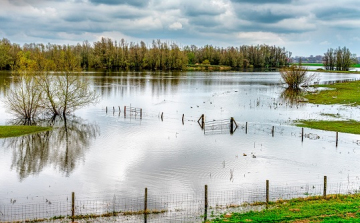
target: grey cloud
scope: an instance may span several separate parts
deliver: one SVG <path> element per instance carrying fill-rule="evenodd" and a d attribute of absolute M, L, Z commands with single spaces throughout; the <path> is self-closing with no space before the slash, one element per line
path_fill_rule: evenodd
<path fill-rule="evenodd" d="M 147 6 L 149 1 L 145 0 L 91 0 L 89 1 L 95 4 L 113 5 L 124 5 L 124 4 L 138 7 L 142 7 Z"/>
<path fill-rule="evenodd" d="M 349 19 L 358 19 L 360 14 L 360 10 L 359 9 L 351 8 L 346 8 L 339 7 L 335 8 L 322 8 L 313 12 L 316 14 L 316 17 L 322 20 L 330 20 Z"/>
<path fill-rule="evenodd" d="M 247 20 L 254 22 L 265 23 L 276 23 L 282 20 L 287 19 L 293 17 L 293 15 L 277 14 L 273 13 L 271 10 L 267 9 L 267 10 L 260 11 L 250 10 L 245 10 L 241 12 L 238 13 L 238 17 L 242 19 Z"/>
<path fill-rule="evenodd" d="M 274 4 L 288 4 L 292 2 L 292 0 L 231 0 L 231 2 L 237 3 L 241 3 L 258 4 L 265 4 L 269 3 Z"/>

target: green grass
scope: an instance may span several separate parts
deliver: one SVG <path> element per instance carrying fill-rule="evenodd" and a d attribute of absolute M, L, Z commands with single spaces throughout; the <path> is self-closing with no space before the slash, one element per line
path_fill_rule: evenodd
<path fill-rule="evenodd" d="M 323 130 L 330 131 L 344 132 L 345 133 L 360 134 L 360 122 L 354 120 L 340 121 L 333 121 L 313 120 L 299 120 L 296 124 L 296 126 Z"/>
<path fill-rule="evenodd" d="M 30 126 L 29 126 L 0 126 L 0 138 L 13 137 L 15 137 L 23 135 L 30 134 L 43 131 L 48 131 L 52 129 L 51 127 Z"/>
<path fill-rule="evenodd" d="M 323 66 L 323 64 L 321 63 L 302 63 L 302 66 Z M 360 66 L 360 64 L 355 64 L 355 65 L 351 67 L 354 67 L 359 68 Z M 296 65 L 300 65 L 298 63 L 294 63 Z"/>
<path fill-rule="evenodd" d="M 197 65 L 189 64 L 186 68 L 187 71 L 230 71 L 233 69 L 229 66 L 221 65 L 205 65 L 201 64 Z"/>
<path fill-rule="evenodd" d="M 351 82 L 341 83 L 329 85 L 318 85 L 315 87 L 324 87 L 331 88 L 331 90 L 322 90 L 315 93 L 310 93 L 304 96 L 304 97 L 308 99 L 310 103 L 319 104 L 342 104 L 355 106 L 356 105 L 360 105 L 360 81 L 355 81 Z"/>
<path fill-rule="evenodd" d="M 233 213 L 229 216 L 223 215 L 211 221 L 214 222 L 296 222 L 300 223 L 317 222 L 360 222 L 360 194 L 354 195 L 330 195 L 325 199 L 321 197 L 313 197 L 293 199 L 288 201 L 282 200 L 268 205 L 268 208 L 258 212 L 251 211 L 246 213 Z"/>

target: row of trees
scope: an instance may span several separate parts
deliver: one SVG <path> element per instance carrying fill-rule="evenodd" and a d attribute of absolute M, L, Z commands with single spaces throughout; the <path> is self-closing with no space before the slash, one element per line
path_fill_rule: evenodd
<path fill-rule="evenodd" d="M 233 47 L 223 48 L 207 45 L 203 47 L 187 46 L 180 48 L 177 44 L 173 43 L 162 42 L 158 40 L 152 42 L 151 46 L 147 46 L 144 42 L 137 43 L 127 42 L 123 39 L 118 42 L 107 38 L 104 38 L 92 44 L 87 41 L 73 46 L 67 45 L 45 44 L 25 44 L 21 47 L 19 44 L 13 43 L 6 39 L 0 40 L 0 69 L 43 70 L 51 70 L 53 71 L 62 70 L 70 64 L 70 69 L 77 67 L 81 67 L 82 69 L 99 68 L 142 69 L 157 70 L 182 70 L 189 64 L 201 64 L 205 61 L 209 61 L 211 65 L 224 65 L 236 68 L 261 67 L 280 67 L 288 65 L 290 61 L 291 53 L 280 47 L 264 45 L 250 46 L 245 45 L 238 47 Z"/>
<path fill-rule="evenodd" d="M 328 49 L 326 53 L 324 53 L 323 62 L 325 69 L 328 70 L 348 71 L 350 67 L 357 63 L 357 59 L 355 54 L 352 54 L 348 48 L 344 47 L 342 48 L 338 47 L 337 49 L 333 49 L 333 48 Z"/>

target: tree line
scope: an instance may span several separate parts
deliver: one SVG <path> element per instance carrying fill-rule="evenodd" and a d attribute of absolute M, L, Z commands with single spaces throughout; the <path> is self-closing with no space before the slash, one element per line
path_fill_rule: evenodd
<path fill-rule="evenodd" d="M 5 70 L 28 70 L 55 71 L 67 69 L 81 69 L 83 70 L 101 68 L 112 69 L 136 69 L 159 70 L 180 70 L 185 69 L 187 65 L 200 64 L 222 65 L 237 68 L 248 68 L 281 67 L 289 65 L 290 61 L 291 53 L 280 47 L 275 46 L 263 45 L 231 47 L 223 48 L 210 45 L 199 47 L 193 45 L 189 46 L 181 47 L 174 43 L 163 42 L 159 40 L 154 40 L 150 46 L 146 45 L 142 40 L 140 43 L 126 42 L 123 38 L 118 42 L 108 38 L 104 38 L 91 44 L 88 40 L 76 45 L 38 44 L 32 43 L 21 46 L 15 43 L 11 43 L 8 39 L 3 38 L 0 42 L 0 69 Z"/>
<path fill-rule="evenodd" d="M 325 54 L 324 52 L 323 63 L 323 64 L 326 70 L 328 70 L 349 71 L 350 70 L 348 69 L 358 62 L 357 61 L 356 54 L 352 54 L 348 48 L 344 47 L 343 48 L 339 47 L 335 49 L 329 48 Z"/>

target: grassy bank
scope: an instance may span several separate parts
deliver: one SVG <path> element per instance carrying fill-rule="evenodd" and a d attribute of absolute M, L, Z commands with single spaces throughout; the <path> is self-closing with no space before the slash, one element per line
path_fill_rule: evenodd
<path fill-rule="evenodd" d="M 317 85 L 314 87 L 325 87 L 329 89 L 316 91 L 317 92 L 308 93 L 304 96 L 310 103 L 319 104 L 339 104 L 355 106 L 360 105 L 360 81 L 355 81 L 351 82 L 339 83 L 328 85 Z M 356 134 L 360 134 L 360 122 L 355 120 L 335 121 L 313 120 L 299 120 L 296 126 L 323 130 L 330 131 L 336 131 L 340 132 Z"/>
<path fill-rule="evenodd" d="M 23 135 L 30 134 L 43 131 L 48 131 L 52 129 L 51 127 L 30 126 L 0 126 L 0 138 L 15 137 Z"/>
<path fill-rule="evenodd" d="M 325 66 L 321 63 L 303 63 L 300 65 L 304 66 Z M 360 66 L 360 64 L 355 64 L 355 65 L 351 67 L 355 68 L 359 68 Z M 294 63 L 295 65 L 299 65 L 298 63 Z"/>
<path fill-rule="evenodd" d="M 318 91 L 315 92 L 306 94 L 304 97 L 309 100 L 310 103 L 319 104 L 340 104 L 356 106 L 354 105 L 360 105 L 360 81 L 354 81 L 352 82 L 340 83 L 328 85 L 316 85 L 316 87 L 326 87 L 331 89 Z"/>
<path fill-rule="evenodd" d="M 304 223 L 311 222 L 360 222 L 360 212 L 359 208 L 360 204 L 360 194 L 354 195 L 330 195 L 325 199 L 321 197 L 313 197 L 293 199 L 288 201 L 282 200 L 268 205 L 268 208 L 258 212 L 251 211 L 246 213 L 235 213 L 223 215 L 216 219 L 212 220 L 212 222 L 300 222 Z"/>
<path fill-rule="evenodd" d="M 188 65 L 186 68 L 187 71 L 230 71 L 233 69 L 229 66 L 217 65 L 205 65 L 199 64 L 201 65 Z"/>
<path fill-rule="evenodd" d="M 344 132 L 345 133 L 360 134 L 360 122 L 354 120 L 340 121 L 333 121 L 313 120 L 300 120 L 296 125 L 296 126 L 323 130 L 330 131 Z"/>

